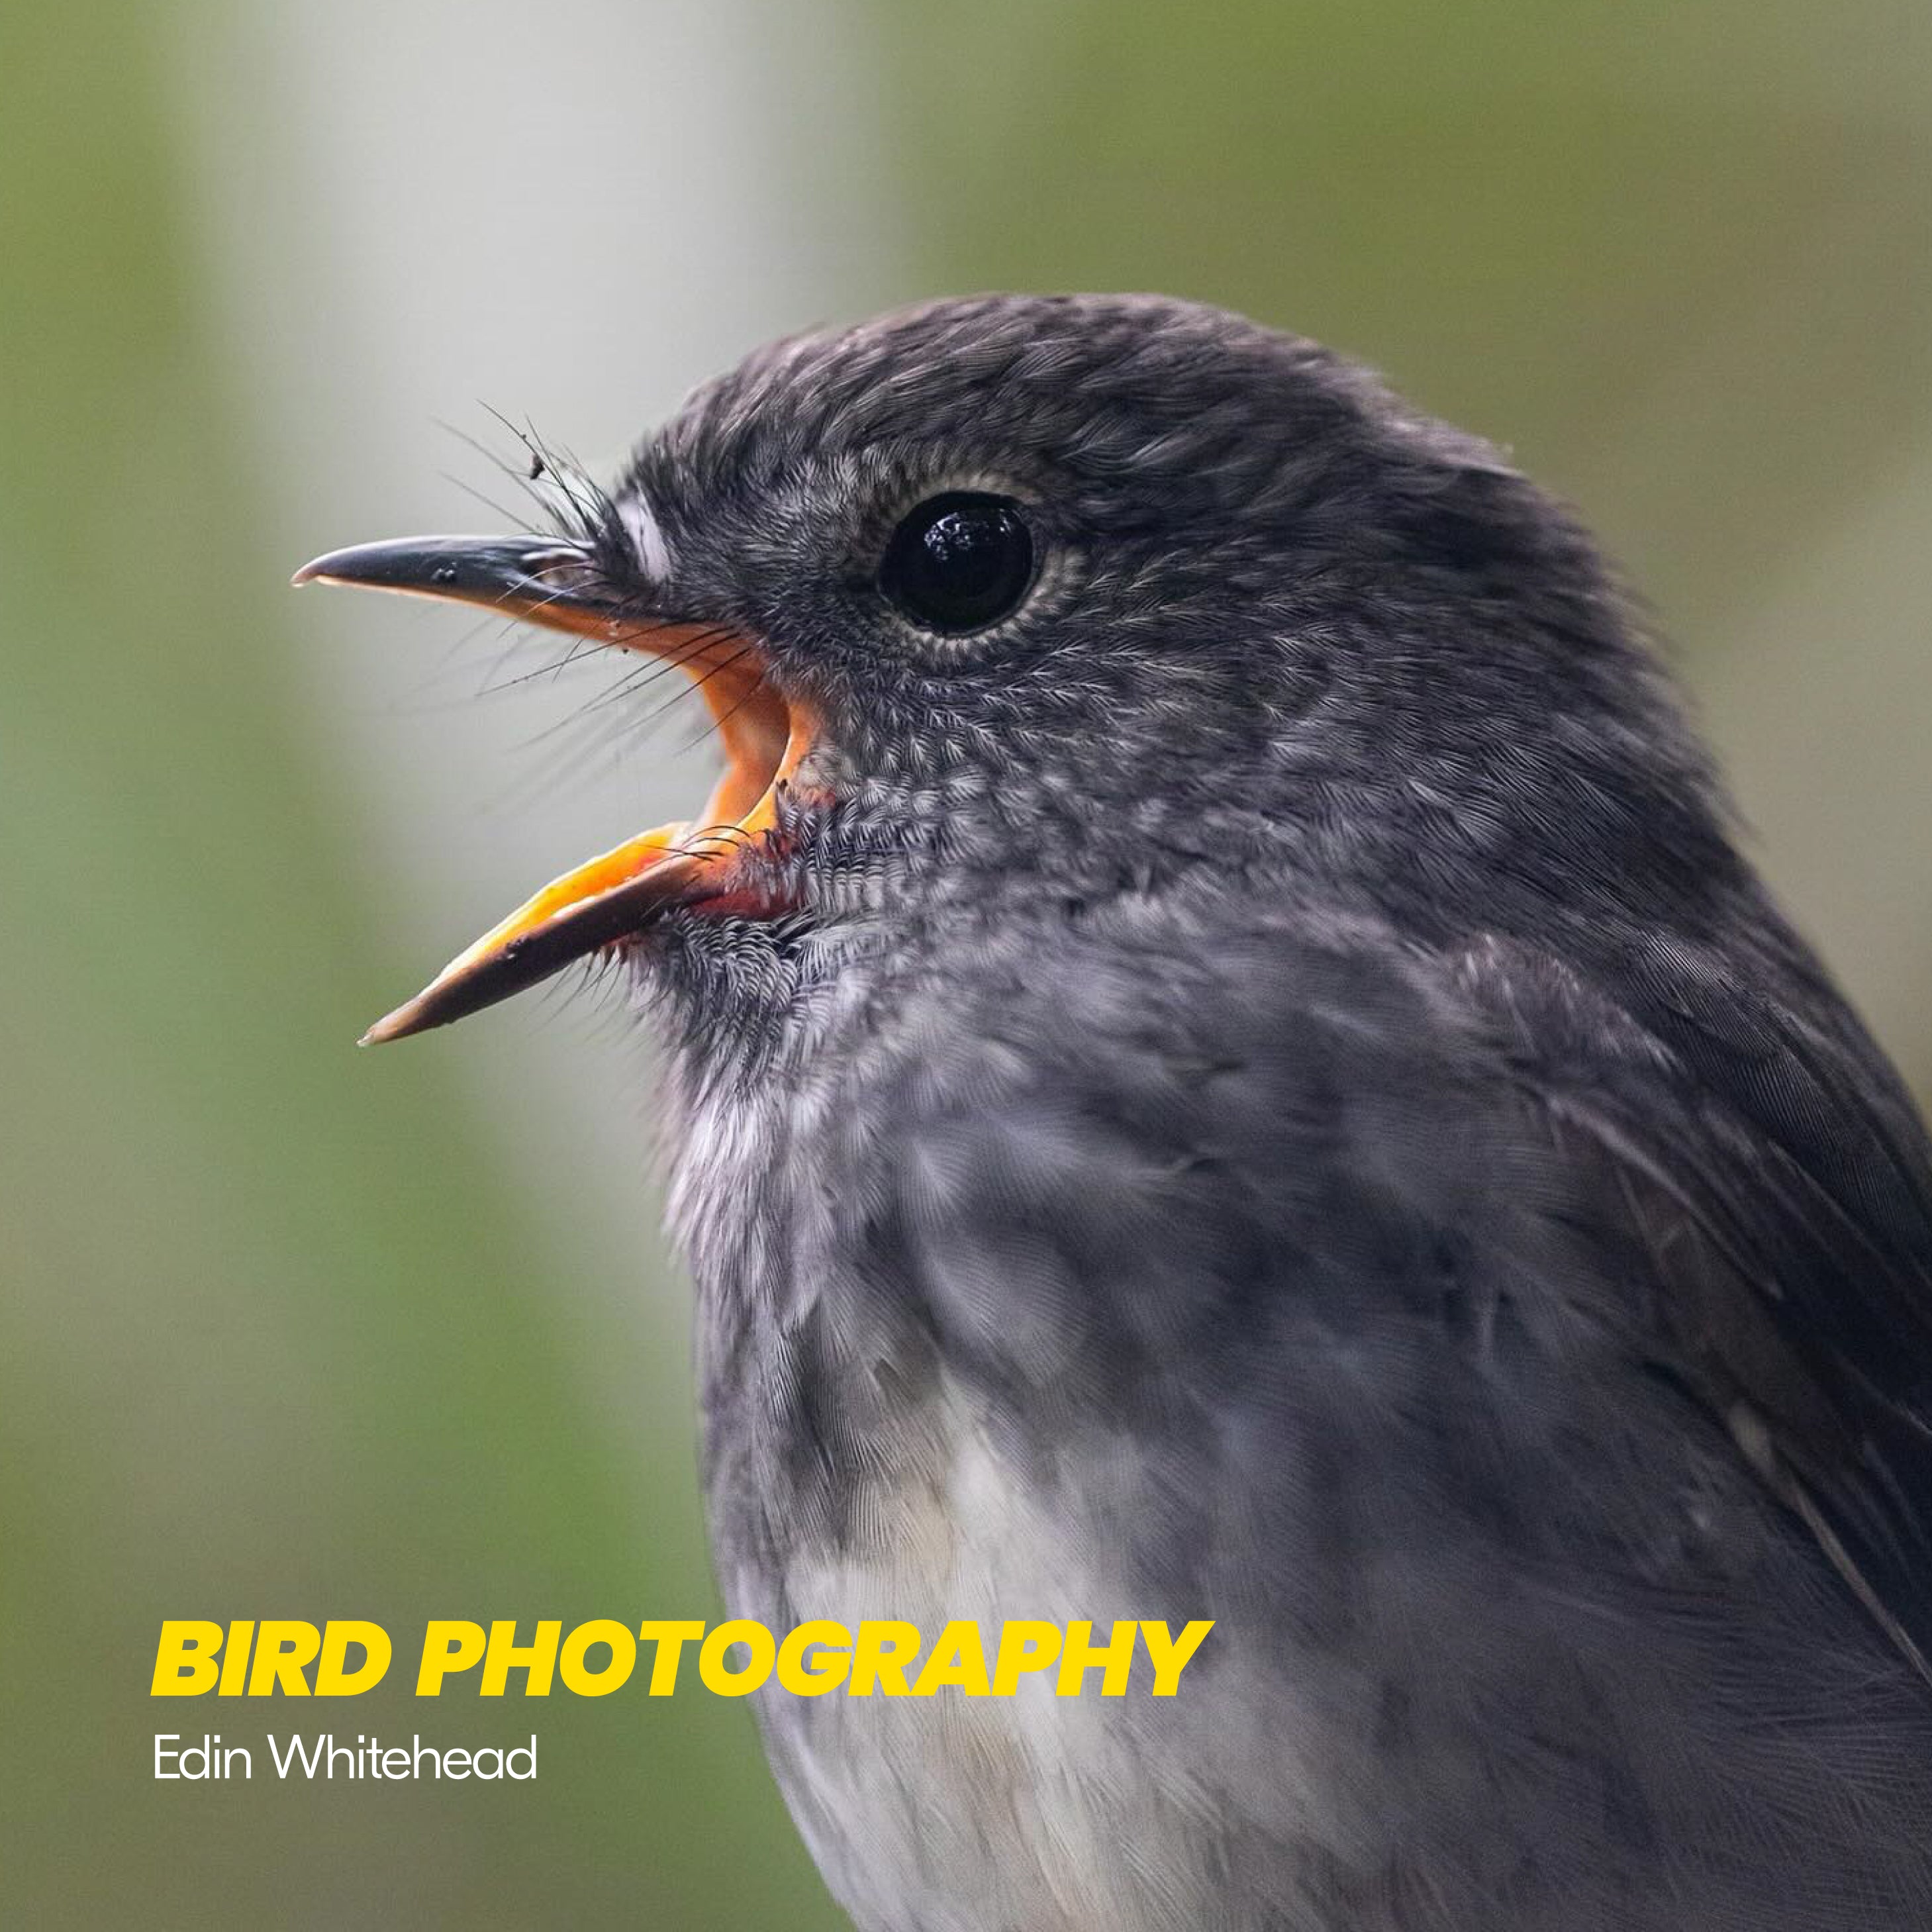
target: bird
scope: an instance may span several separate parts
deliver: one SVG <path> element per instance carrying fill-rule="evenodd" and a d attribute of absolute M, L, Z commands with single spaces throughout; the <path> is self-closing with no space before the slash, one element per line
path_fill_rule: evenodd
<path fill-rule="evenodd" d="M 298 575 L 470 604 L 682 670 L 716 721 L 723 773 L 693 818 L 638 835 L 545 888 L 370 1031 L 388 1040 L 454 1020 L 584 959 L 615 962 L 662 1045 L 668 1228 L 695 1286 L 704 1480 L 716 1576 L 730 1613 L 789 1628 L 806 1620 L 1212 1619 L 1177 1694 L 1065 1696 L 1030 1676 L 1008 1697 L 754 1696 L 775 1778 L 832 1894 L 862 1932 L 1922 1932 L 1932 1912 L 1932 1161 L 1907 1088 L 1764 884 L 1642 610 L 1578 518 L 1485 440 L 1430 418 L 1346 356 L 1216 308 L 1157 296 L 1000 294 L 940 300 L 784 339 L 694 392 L 608 485 L 570 472 L 540 530 L 356 545 Z"/>

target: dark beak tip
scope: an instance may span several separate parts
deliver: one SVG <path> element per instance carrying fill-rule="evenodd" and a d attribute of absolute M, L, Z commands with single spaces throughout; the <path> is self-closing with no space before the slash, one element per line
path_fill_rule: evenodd
<path fill-rule="evenodd" d="M 290 580 L 292 588 L 314 582 L 380 587 L 407 584 L 412 578 L 424 578 L 434 566 L 435 554 L 429 541 L 406 544 L 386 541 L 333 550 L 313 558 L 294 572 Z"/>
<path fill-rule="evenodd" d="M 356 1042 L 358 1048 L 377 1046 L 410 1036 L 427 1028 L 418 1016 L 420 1000 L 412 1000 L 382 1017 L 368 1028 Z"/>

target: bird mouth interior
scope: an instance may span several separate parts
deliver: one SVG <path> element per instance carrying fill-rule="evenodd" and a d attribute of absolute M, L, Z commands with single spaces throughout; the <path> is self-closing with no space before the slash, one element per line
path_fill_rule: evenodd
<path fill-rule="evenodd" d="M 777 825 L 781 802 L 816 738 L 815 719 L 770 680 L 763 654 L 745 637 L 687 623 L 627 620 L 590 598 L 557 590 L 556 564 L 575 564 L 575 556 L 535 554 L 528 539 L 511 573 L 494 554 L 484 572 L 470 568 L 488 539 L 422 539 L 333 553 L 304 568 L 295 580 L 346 583 L 420 596 L 491 604 L 515 616 L 673 662 L 691 677 L 710 711 L 724 755 L 724 769 L 696 817 L 652 827 L 557 877 L 452 959 L 422 992 L 369 1028 L 364 1044 L 394 1040 L 452 1022 L 544 980 L 571 963 L 638 937 L 665 910 L 730 898 L 742 880 L 745 856 L 765 843 Z M 438 554 L 458 558 L 424 568 L 422 559 Z"/>
<path fill-rule="evenodd" d="M 724 894 L 746 850 L 762 841 L 776 824 L 779 795 L 811 744 L 811 734 L 756 666 L 752 646 L 734 638 L 680 651 L 679 633 L 658 632 L 630 646 L 670 657 L 693 677 L 711 711 L 724 751 L 725 767 L 697 817 L 646 830 L 552 880 L 449 962 L 422 992 L 376 1023 L 364 1037 L 370 1043 L 398 1038 L 453 1019 L 549 976 L 569 963 L 638 934 L 655 915 L 674 904 L 692 904 Z"/>

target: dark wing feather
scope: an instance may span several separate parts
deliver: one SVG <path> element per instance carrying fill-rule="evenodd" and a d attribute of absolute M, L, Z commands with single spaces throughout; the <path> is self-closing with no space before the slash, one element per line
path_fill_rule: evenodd
<path fill-rule="evenodd" d="M 1847 1583 L 1928 1678 L 1932 1648 L 1932 1168 L 1924 1132 L 1892 1071 L 1829 989 L 1814 980 L 1803 988 L 1804 1010 L 1686 965 L 1676 975 L 1654 963 L 1636 1000 L 1621 1004 L 1550 957 L 1498 941 L 1473 950 L 1457 963 L 1462 990 L 1501 1030 L 1512 1072 L 1574 1159 L 1600 1162 L 1653 1264 L 1657 1365 L 1679 1378 L 1730 1429 L 1748 1459 L 1810 1530 Z"/>

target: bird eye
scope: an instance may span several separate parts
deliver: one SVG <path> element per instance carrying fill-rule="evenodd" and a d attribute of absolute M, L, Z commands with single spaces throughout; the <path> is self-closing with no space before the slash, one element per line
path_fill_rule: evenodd
<path fill-rule="evenodd" d="M 919 505 L 903 519 L 890 539 L 878 572 L 878 586 L 886 598 L 920 627 L 941 634 L 957 635 L 984 628 L 1010 614 L 1022 601 L 1034 579 L 1034 545 L 1018 505 L 1004 497 L 980 493 L 956 492 L 938 495 Z"/>

